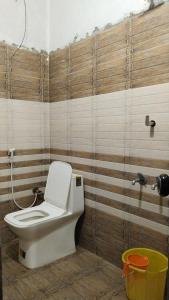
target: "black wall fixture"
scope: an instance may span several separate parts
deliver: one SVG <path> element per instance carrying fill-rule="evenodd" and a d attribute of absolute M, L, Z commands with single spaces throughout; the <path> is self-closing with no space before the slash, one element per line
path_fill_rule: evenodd
<path fill-rule="evenodd" d="M 152 190 L 155 190 L 157 187 L 158 192 L 161 197 L 165 197 L 169 195 L 169 176 L 166 174 L 162 174 L 157 177 L 156 178 L 156 183 L 152 186 Z"/>
<path fill-rule="evenodd" d="M 157 185 L 158 191 L 160 196 L 164 197 L 169 195 L 169 176 L 166 174 L 162 174 L 158 177 L 157 178 Z"/>

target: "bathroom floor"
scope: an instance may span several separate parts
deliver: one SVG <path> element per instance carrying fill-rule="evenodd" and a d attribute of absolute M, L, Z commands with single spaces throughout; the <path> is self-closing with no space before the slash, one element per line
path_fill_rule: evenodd
<path fill-rule="evenodd" d="M 55 299 L 60 300 L 64 299 L 65 300 L 93 300 L 97 299 L 108 300 L 126 300 L 123 281 L 121 275 L 121 270 L 99 257 L 81 248 L 78 248 L 77 253 L 59 260 L 56 262 L 44 267 L 34 270 L 29 270 L 22 266 L 17 260 L 17 253 L 18 245 L 16 241 L 3 248 L 3 300 L 53 300 Z"/>

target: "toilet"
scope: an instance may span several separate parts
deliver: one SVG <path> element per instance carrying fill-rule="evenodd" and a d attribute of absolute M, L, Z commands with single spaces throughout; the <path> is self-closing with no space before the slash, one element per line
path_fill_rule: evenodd
<path fill-rule="evenodd" d="M 37 206 L 12 213 L 6 215 L 4 219 L 11 229 L 19 238 L 19 261 L 25 266 L 31 269 L 46 265 L 60 258 L 71 254 L 76 251 L 75 242 L 75 229 L 78 219 L 84 210 L 84 200 L 83 179 L 81 175 L 73 174 L 71 166 L 67 163 L 54 161 L 50 166 L 44 197 L 44 202 Z"/>

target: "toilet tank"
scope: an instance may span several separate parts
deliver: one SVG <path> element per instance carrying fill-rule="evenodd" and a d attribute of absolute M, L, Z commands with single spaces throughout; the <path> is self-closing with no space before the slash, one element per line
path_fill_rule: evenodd
<path fill-rule="evenodd" d="M 44 197 L 45 201 L 53 205 L 62 209 L 67 210 L 69 198 L 70 189 L 72 177 L 72 170 L 71 165 L 64 162 L 55 161 L 50 165 L 45 192 Z"/>
<path fill-rule="evenodd" d="M 45 201 L 53 205 L 62 209 L 67 210 L 75 214 L 82 213 L 84 210 L 84 197 L 83 178 L 81 175 L 73 174 L 72 171 L 71 165 L 63 162 L 55 161 L 50 165 L 44 197 Z"/>
<path fill-rule="evenodd" d="M 72 174 L 71 185 L 69 194 L 68 207 L 68 211 L 72 212 L 74 214 L 78 214 L 83 212 L 84 210 L 84 194 L 83 177 L 80 175 L 76 174 Z"/>

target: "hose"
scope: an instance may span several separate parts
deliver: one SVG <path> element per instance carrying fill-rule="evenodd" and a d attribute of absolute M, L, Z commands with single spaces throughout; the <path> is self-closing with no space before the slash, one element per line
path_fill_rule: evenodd
<path fill-rule="evenodd" d="M 11 187 L 11 191 L 12 199 L 14 203 L 18 208 L 22 210 L 25 209 L 25 207 L 23 207 L 17 203 L 16 199 L 15 198 L 14 186 L 13 171 L 13 157 L 10 157 L 10 171 Z M 33 206 L 36 202 L 37 201 L 38 193 L 35 193 L 35 197 L 32 204 L 30 206 L 26 207 L 26 208 L 30 208 L 33 207 Z"/>

